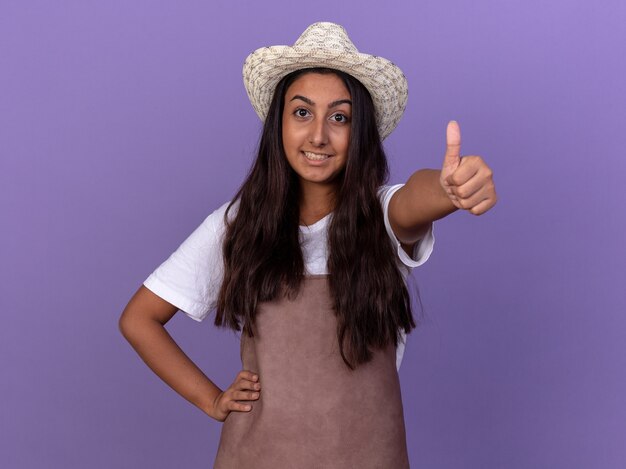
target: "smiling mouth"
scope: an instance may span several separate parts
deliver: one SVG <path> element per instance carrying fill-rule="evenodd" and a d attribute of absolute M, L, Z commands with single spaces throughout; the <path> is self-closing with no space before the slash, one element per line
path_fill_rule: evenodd
<path fill-rule="evenodd" d="M 316 161 L 322 161 L 327 159 L 333 155 L 325 154 L 321 154 L 310 152 L 305 151 L 306 152 L 303 152 L 304 156 L 309 160 Z"/>

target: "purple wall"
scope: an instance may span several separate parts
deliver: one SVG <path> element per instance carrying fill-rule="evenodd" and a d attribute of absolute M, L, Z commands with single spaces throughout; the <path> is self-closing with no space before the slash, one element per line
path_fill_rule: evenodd
<path fill-rule="evenodd" d="M 424 324 L 409 339 L 401 376 L 411 462 L 413 468 L 626 468 L 626 342 L 624 173 L 626 3 L 619 1 L 417 1 L 364 3 L 319 1 L 303 6 L 300 2 L 6 1 L 0 3 L 0 201 L 4 222 L 0 233 L 2 326 L 0 330 L 0 468 L 208 468 L 213 462 L 221 426 L 168 389 L 143 363 L 117 330 L 118 315 L 139 285 L 213 209 L 231 197 L 247 170 L 261 128 L 242 86 L 241 67 L 246 54 L 262 45 L 291 44 L 309 23 L 323 19 L 343 24 L 360 50 L 390 58 L 406 72 L 410 89 L 407 113 L 386 144 L 393 171 L 391 182 L 402 182 L 416 169 L 441 165 L 447 120 L 458 119 L 463 133 L 463 154 L 481 154 L 494 170 L 500 202 L 481 218 L 458 212 L 436 224 L 436 252 L 415 274 L 426 310 Z M 177 314 L 167 329 L 203 371 L 221 387 L 229 385 L 240 364 L 234 335 Z"/>

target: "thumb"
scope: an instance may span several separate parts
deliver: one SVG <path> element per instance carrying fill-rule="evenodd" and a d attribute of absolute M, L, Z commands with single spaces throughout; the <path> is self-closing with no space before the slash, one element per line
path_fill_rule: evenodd
<path fill-rule="evenodd" d="M 461 137 L 459 124 L 455 121 L 450 121 L 447 126 L 446 137 L 446 152 L 444 157 L 443 168 L 449 174 L 455 170 L 459 166 L 461 159 L 460 153 Z"/>

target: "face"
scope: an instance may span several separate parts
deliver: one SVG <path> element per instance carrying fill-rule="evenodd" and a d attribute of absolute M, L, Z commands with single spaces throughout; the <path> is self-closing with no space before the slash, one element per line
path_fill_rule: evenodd
<path fill-rule="evenodd" d="M 332 186 L 337 184 L 337 176 L 346 166 L 350 135 L 352 109 L 349 91 L 340 77 L 334 74 L 305 73 L 295 80 L 286 91 L 282 122 L 283 144 L 287 159 L 290 165 L 298 175 L 303 188 L 308 185 L 327 185 Z"/>

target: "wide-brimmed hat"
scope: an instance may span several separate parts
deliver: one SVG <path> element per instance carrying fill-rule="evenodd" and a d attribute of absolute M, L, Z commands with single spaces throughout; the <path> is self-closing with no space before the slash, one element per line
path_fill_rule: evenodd
<path fill-rule="evenodd" d="M 374 103 L 377 124 L 381 139 L 386 138 L 394 129 L 402 116 L 406 106 L 408 89 L 406 78 L 400 69 L 390 61 L 384 58 L 359 52 L 342 26 L 327 22 L 318 22 L 309 26 L 292 46 L 279 45 L 257 49 L 247 57 L 243 67 L 243 78 L 245 87 L 253 107 L 262 120 L 266 118 L 276 85 L 283 77 L 296 70 L 318 67 L 340 70 L 359 80 L 369 91 Z"/>

